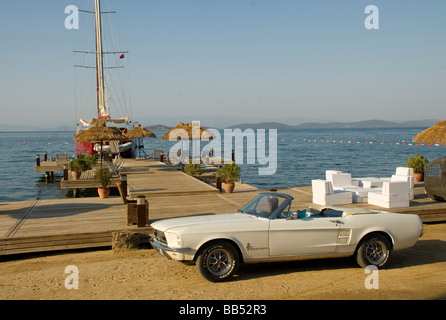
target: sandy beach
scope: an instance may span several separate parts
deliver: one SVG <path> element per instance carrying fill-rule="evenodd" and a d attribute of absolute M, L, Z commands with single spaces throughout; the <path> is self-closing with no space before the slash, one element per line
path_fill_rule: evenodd
<path fill-rule="evenodd" d="M 152 249 L 143 249 L 120 252 L 105 250 L 82 252 L 67 252 L 45 255 L 2 257 L 0 261 L 0 300 L 29 299 L 33 300 L 72 299 L 100 300 L 104 299 L 121 300 L 146 299 L 163 300 L 244 300 L 355 299 L 446 299 L 446 223 L 425 224 L 425 234 L 413 248 L 401 251 L 393 252 L 388 268 L 378 271 L 376 284 L 378 289 L 366 289 L 366 283 L 371 283 L 370 276 L 350 258 L 242 265 L 236 277 L 231 282 L 214 284 L 203 279 L 199 274 L 196 267 L 165 259 Z M 71 273 L 65 273 L 65 268 L 71 265 L 77 266 L 79 274 L 79 288 L 68 290 L 65 286 L 65 280 Z"/>

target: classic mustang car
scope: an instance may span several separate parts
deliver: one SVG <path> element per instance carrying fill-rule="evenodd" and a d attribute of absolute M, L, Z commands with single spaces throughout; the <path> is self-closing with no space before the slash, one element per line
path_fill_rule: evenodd
<path fill-rule="evenodd" d="M 361 267 L 372 265 L 382 268 L 387 262 L 391 251 L 412 247 L 423 233 L 423 224 L 417 214 L 400 214 L 356 208 L 315 206 L 299 211 L 292 211 L 291 206 L 293 198 L 286 194 L 274 192 L 265 192 L 260 194 L 235 214 L 204 215 L 161 220 L 151 224 L 154 236 L 150 239 L 151 245 L 167 258 L 182 261 L 193 261 L 204 278 L 210 281 L 216 282 L 229 280 L 237 271 L 240 263 L 248 263 L 297 259 L 307 259 L 349 256 L 354 256 Z"/>

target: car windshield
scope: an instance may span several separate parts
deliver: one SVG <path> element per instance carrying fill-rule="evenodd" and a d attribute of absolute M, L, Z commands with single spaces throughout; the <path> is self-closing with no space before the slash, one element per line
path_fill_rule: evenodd
<path fill-rule="evenodd" d="M 255 216 L 267 218 L 280 207 L 287 198 L 278 194 L 272 194 L 268 193 L 266 194 L 261 194 L 259 195 L 249 203 L 241 209 L 240 208 L 239 212 L 249 214 L 255 215 Z"/>

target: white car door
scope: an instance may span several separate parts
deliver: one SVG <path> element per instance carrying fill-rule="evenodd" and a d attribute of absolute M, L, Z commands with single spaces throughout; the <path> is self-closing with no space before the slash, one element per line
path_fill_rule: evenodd
<path fill-rule="evenodd" d="M 315 218 L 309 217 L 310 218 L 284 219 L 274 219 L 270 220 L 269 237 L 270 257 L 287 256 L 292 256 L 326 254 L 336 253 L 337 242 L 339 231 L 343 223 L 342 218 L 319 217 Z"/>

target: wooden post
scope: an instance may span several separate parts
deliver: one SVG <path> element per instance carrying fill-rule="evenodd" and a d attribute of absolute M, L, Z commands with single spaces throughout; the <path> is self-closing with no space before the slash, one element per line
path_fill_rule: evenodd
<path fill-rule="evenodd" d="M 48 156 L 46 150 L 44 153 L 44 161 L 47 161 L 48 160 Z"/>
<path fill-rule="evenodd" d="M 36 158 L 36 165 L 39 166 L 40 166 L 40 155 L 37 155 Z"/>
<path fill-rule="evenodd" d="M 140 194 L 137 198 L 137 227 L 145 227 L 147 222 L 145 216 L 146 218 L 146 203 L 145 196 L 141 195 Z"/>
<path fill-rule="evenodd" d="M 128 188 L 127 181 L 127 175 L 125 174 L 121 174 L 121 190 L 124 203 L 127 203 Z"/>
<path fill-rule="evenodd" d="M 221 178 L 217 177 L 216 180 L 216 188 L 220 191 L 222 191 Z"/>
<path fill-rule="evenodd" d="M 164 156 L 162 152 L 160 155 L 160 162 L 164 162 Z"/>
<path fill-rule="evenodd" d="M 66 180 L 67 182 L 68 178 L 68 165 L 64 165 L 63 169 L 64 175 L 64 180 Z"/>

